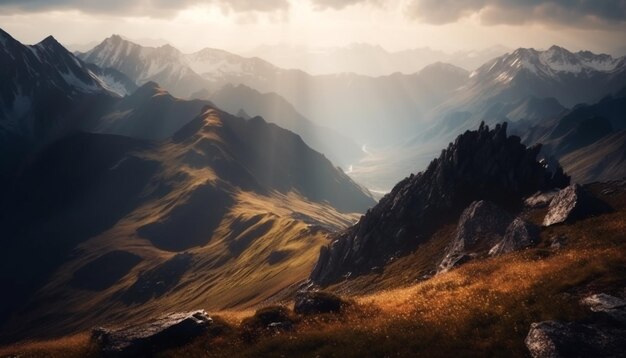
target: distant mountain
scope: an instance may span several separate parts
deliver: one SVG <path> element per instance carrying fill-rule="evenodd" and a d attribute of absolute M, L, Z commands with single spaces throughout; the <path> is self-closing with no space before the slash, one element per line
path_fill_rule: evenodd
<path fill-rule="evenodd" d="M 282 45 L 264 45 L 246 53 L 244 55 L 259 57 L 283 68 L 299 69 L 314 75 L 320 75 L 338 73 L 352 73 L 369 76 L 386 76 L 397 72 L 406 74 L 410 74 L 418 72 L 428 65 L 437 62 L 449 63 L 467 70 L 473 70 L 486 62 L 507 52 L 507 48 L 498 46 L 476 51 L 459 51 L 452 53 L 426 48 L 420 48 L 391 52 L 379 46 L 360 43 L 362 44 L 353 44 L 345 47 L 312 49 L 308 48 Z"/>
<path fill-rule="evenodd" d="M 69 52 L 52 37 L 48 37 L 36 45 L 28 46 L 22 44 L 0 29 L 0 109 L 0 184 L 9 177 L 12 170 L 26 152 L 37 146 L 43 145 L 81 127 L 86 119 L 96 116 L 119 97 L 137 88 L 133 82 L 123 75 L 112 69 L 101 69 L 94 65 L 84 63 Z"/>
<path fill-rule="evenodd" d="M 0 131 L 9 132 L 31 138 L 42 135 L 49 130 L 60 130 L 67 125 L 68 119 L 60 117 L 69 113 L 76 98 L 87 97 L 96 95 L 113 96 L 105 81 L 95 75 L 87 66 L 77 59 L 57 42 L 53 37 L 48 37 L 36 45 L 30 46 L 23 45 L 0 29 L 0 75 L 3 80 L 0 84 Z M 35 121 L 35 117 L 46 117 L 41 121 Z"/>
<path fill-rule="evenodd" d="M 364 154 L 361 149 L 355 142 L 331 129 L 319 126 L 303 116 L 289 103 L 282 97 L 274 93 L 263 94 L 244 85 L 226 85 L 210 96 L 211 101 L 221 108 L 231 113 L 245 112 L 245 116 L 260 116 L 269 121 L 300 135 L 306 143 L 314 149 L 327 155 L 332 162 L 345 168 L 351 164 L 357 162 Z"/>
<path fill-rule="evenodd" d="M 626 80 L 626 58 L 614 58 L 609 55 L 592 53 L 587 51 L 574 53 L 553 45 L 549 50 L 544 51 L 522 48 L 486 63 L 471 74 L 469 83 L 458 94 L 443 106 L 478 108 L 485 103 L 506 102 L 530 96 L 541 98 L 553 97 L 567 107 L 582 103 L 595 102 L 604 96 L 621 88 Z"/>
<path fill-rule="evenodd" d="M 626 58 L 614 58 L 610 55 L 596 54 L 586 51 L 574 53 L 557 46 L 553 46 L 548 50 L 544 51 L 522 48 L 486 63 L 471 74 L 468 83 L 448 99 L 429 113 L 429 117 L 434 121 L 433 127 L 450 125 L 441 123 L 441 119 L 458 122 L 456 133 L 476 125 L 484 120 L 489 123 L 496 123 L 502 119 L 493 116 L 493 106 L 508 107 L 522 99 L 533 98 L 540 99 L 553 98 L 566 108 L 581 103 L 593 103 L 623 87 L 626 83 Z M 556 110 L 542 109 L 538 103 L 533 103 L 534 111 L 540 111 L 532 117 L 553 115 Z M 515 113 L 509 120 L 519 118 Z M 461 120 L 456 119 L 461 115 L 467 118 Z"/>
<path fill-rule="evenodd" d="M 152 81 L 158 83 L 166 88 L 173 94 L 180 97 L 187 97 L 201 89 L 207 87 L 206 81 L 191 69 L 186 62 L 184 55 L 170 45 L 164 45 L 160 47 L 144 47 L 123 39 L 120 35 L 113 35 L 89 51 L 77 55 L 86 62 L 93 63 L 104 68 L 109 67 L 114 68 L 129 77 L 139 85 Z"/>
<path fill-rule="evenodd" d="M 396 142 L 398 137 L 414 131 L 419 125 L 422 114 L 448 98 L 453 91 L 466 83 L 469 73 L 453 66 L 440 64 L 427 67 L 419 73 L 410 75 L 396 74 L 377 78 L 351 74 L 312 76 L 300 70 L 288 70 L 279 68 L 259 58 L 247 58 L 216 49 L 205 49 L 196 53 L 185 55 L 170 47 L 156 48 L 147 48 L 128 42 L 117 36 L 113 36 L 80 57 L 86 61 L 95 63 L 102 67 L 114 67 L 140 84 L 153 80 L 175 95 L 183 97 L 208 98 L 214 92 L 226 85 L 244 85 L 263 93 L 276 93 L 292 104 L 299 113 L 319 125 L 331 128 L 361 143 L 386 145 Z"/>
<path fill-rule="evenodd" d="M 587 183 L 593 181 L 620 179 L 623 175 L 623 171 L 620 166 L 624 156 L 623 145 L 619 142 L 624 139 L 622 133 L 626 128 L 626 119 L 623 114 L 626 113 L 626 93 L 622 90 L 591 105 L 581 104 L 554 117 L 548 117 L 543 120 L 532 123 L 514 123 L 513 131 L 521 136 L 526 143 L 544 143 L 542 152 L 546 156 L 555 158 L 562 162 L 563 166 L 567 171 L 572 173 L 572 180 L 581 183 Z"/>
<path fill-rule="evenodd" d="M 148 82 L 142 86 L 130 95 L 116 101 L 105 110 L 102 115 L 94 117 L 84 123 L 82 129 L 91 132 L 97 133 L 122 135 L 140 139 L 161 140 L 168 138 L 194 118 L 204 106 L 211 104 L 207 101 L 197 100 L 184 101 L 174 97 L 154 82 Z"/>
<path fill-rule="evenodd" d="M 572 177 L 573 180 L 580 183 L 587 183 L 599 181 L 604 182 L 619 179 L 626 177 L 626 131 L 622 130 L 607 135 L 596 141 L 586 146 L 568 153 L 560 158 L 562 165 Z"/>

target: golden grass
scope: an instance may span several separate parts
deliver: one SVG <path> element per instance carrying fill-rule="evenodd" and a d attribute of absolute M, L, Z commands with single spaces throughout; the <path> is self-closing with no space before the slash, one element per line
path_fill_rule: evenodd
<path fill-rule="evenodd" d="M 603 292 L 620 295 L 626 283 L 626 196 L 622 193 L 610 203 L 619 211 L 571 224 L 542 229 L 542 242 L 535 248 L 498 257 L 475 261 L 425 281 L 410 284 L 403 277 L 395 282 L 389 277 L 379 281 L 380 286 L 396 287 L 368 293 L 361 292 L 362 287 L 349 282 L 333 287 L 337 291 L 357 293 L 351 297 L 356 303 L 340 315 L 322 315 L 299 318 L 294 331 L 262 336 L 251 343 L 243 339 L 241 331 L 234 329 L 223 335 L 202 337 L 180 349 L 164 352 L 164 356 L 183 357 L 198 356 L 221 357 L 357 357 L 412 356 L 445 357 L 456 356 L 501 356 L 526 357 L 527 351 L 523 342 L 531 323 L 544 320 L 574 320 L 586 317 L 590 313 L 579 304 L 580 298 L 592 293 Z M 5 349 L 0 352 L 18 352 L 35 357 L 39 349 L 62 347 L 64 343 L 60 341 L 54 347 L 50 342 L 32 343 Z M 228 324 L 237 328 L 245 318 L 253 315 L 253 309 L 219 311 Z M 550 238 L 556 235 L 568 236 L 567 247 L 557 250 L 549 247 Z M 68 340 L 68 352 L 87 351 L 86 342 Z M 407 271 L 409 262 L 427 262 L 417 257 L 409 258 L 397 268 Z M 530 213 L 530 218 L 541 216 Z"/>
<path fill-rule="evenodd" d="M 90 335 L 86 332 L 57 339 L 38 341 L 26 341 L 7 347 L 0 347 L 0 357 L 20 356 L 35 357 L 68 357 L 66 358 L 91 356 L 95 355 L 96 347 L 90 341 Z"/>

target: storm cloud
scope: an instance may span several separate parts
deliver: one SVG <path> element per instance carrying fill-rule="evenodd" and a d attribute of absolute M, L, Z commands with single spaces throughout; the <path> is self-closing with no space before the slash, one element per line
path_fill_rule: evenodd
<path fill-rule="evenodd" d="M 59 10 L 76 10 L 86 13 L 121 15 L 132 15 L 152 17 L 164 17 L 173 16 L 179 11 L 197 5 L 205 5 L 216 6 L 226 12 L 271 12 L 288 9 L 289 5 L 288 0 L 184 0 L 177 1 L 163 0 L 109 0 L 105 1 L 99 0 L 0 0 L 0 9 L 1 13 L 39 12 Z"/>
<path fill-rule="evenodd" d="M 598 25 L 608 25 L 623 24 L 626 20 L 626 0 L 412 0 L 407 9 L 409 16 L 419 21 L 434 24 L 444 24 L 453 22 L 476 13 L 483 24 L 492 25 L 504 24 L 517 25 L 529 23 L 557 24 L 575 27 L 587 24 Z"/>

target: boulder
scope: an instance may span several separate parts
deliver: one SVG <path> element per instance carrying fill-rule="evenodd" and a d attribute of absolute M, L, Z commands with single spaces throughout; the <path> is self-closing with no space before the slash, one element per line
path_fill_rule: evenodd
<path fill-rule="evenodd" d="M 208 316 L 204 310 L 195 311 L 169 314 L 143 324 L 130 326 L 119 329 L 95 328 L 92 333 L 92 337 L 99 345 L 104 356 L 150 356 L 161 350 L 181 345 L 206 332 L 213 320 Z"/>
<path fill-rule="evenodd" d="M 473 258 L 473 254 L 483 251 L 487 251 L 501 241 L 512 219 L 510 215 L 491 202 L 482 200 L 471 203 L 469 207 L 464 210 L 459 220 L 455 236 L 447 252 L 439 266 L 438 272 L 445 272 L 456 266 Z"/>
<path fill-rule="evenodd" d="M 541 208 L 549 206 L 549 205 L 558 192 L 558 190 L 551 190 L 547 191 L 539 191 L 524 200 L 524 206 L 531 208 Z"/>
<path fill-rule="evenodd" d="M 525 342 L 533 358 L 584 357 L 625 357 L 626 347 L 626 301 L 610 295 L 601 293 L 588 296 L 581 300 L 582 304 L 594 312 L 594 315 L 583 323 L 571 322 L 546 321 L 532 324 Z"/>
<path fill-rule="evenodd" d="M 589 307 L 591 311 L 600 314 L 606 319 L 615 323 L 618 323 L 626 326 L 626 301 L 617 297 L 602 293 L 585 297 L 581 302 L 585 306 Z"/>
<path fill-rule="evenodd" d="M 529 332 L 525 340 L 526 345 L 533 358 L 587 357 L 619 357 L 624 355 L 624 347 L 626 347 L 626 330 L 619 328 L 593 324 L 565 323 L 554 321 L 545 321 L 532 324 Z"/>
<path fill-rule="evenodd" d="M 301 292 L 296 295 L 294 308 L 294 312 L 306 315 L 324 313 L 338 313 L 348 303 L 339 297 L 330 293 L 319 291 L 310 291 L 306 292 Z"/>
<path fill-rule="evenodd" d="M 570 222 L 609 211 L 610 207 L 605 203 L 594 197 L 582 187 L 578 183 L 567 187 L 559 191 L 552 201 L 549 206 L 548 212 L 544 218 L 543 225 L 548 226 L 566 222 Z"/>
<path fill-rule="evenodd" d="M 523 249 L 534 245 L 538 243 L 540 230 L 539 228 L 531 223 L 525 221 L 520 218 L 515 218 L 508 226 L 502 240 L 489 251 L 489 255 L 495 256 Z"/>

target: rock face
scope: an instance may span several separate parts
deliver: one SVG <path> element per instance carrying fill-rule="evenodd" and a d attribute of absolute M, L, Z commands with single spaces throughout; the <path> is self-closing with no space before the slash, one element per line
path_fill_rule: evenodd
<path fill-rule="evenodd" d="M 600 200 L 594 197 L 587 191 L 577 184 L 573 184 L 558 192 L 551 202 L 547 213 L 543 223 L 544 226 L 550 226 L 556 224 L 578 220 L 589 216 L 609 211 L 610 207 Z"/>
<path fill-rule="evenodd" d="M 533 358 L 584 357 L 624 357 L 626 342 L 626 301 L 616 297 L 601 293 L 584 298 L 581 303 L 590 308 L 595 314 L 584 323 L 570 322 L 546 321 L 532 324 L 525 341 L 527 347 Z"/>
<path fill-rule="evenodd" d="M 515 218 L 509 225 L 507 228 L 502 241 L 490 249 L 489 255 L 500 255 L 532 246 L 538 243 L 540 229 L 534 225 L 519 218 Z"/>
<path fill-rule="evenodd" d="M 308 315 L 308 314 L 331 313 L 338 313 L 347 304 L 341 298 L 332 294 L 324 292 L 319 292 L 310 291 L 306 292 L 301 292 L 296 295 L 294 309 L 295 313 Z"/>
<path fill-rule="evenodd" d="M 150 356 L 160 350 L 183 344 L 205 332 L 212 323 L 212 319 L 203 310 L 170 314 L 144 324 L 115 330 L 100 328 L 94 329 L 92 336 L 100 345 L 103 355 L 108 356 Z"/>
<path fill-rule="evenodd" d="M 506 125 L 497 125 L 492 131 L 482 123 L 477 131 L 468 131 L 461 135 L 442 152 L 439 158 L 433 160 L 425 171 L 402 180 L 374 207 L 363 216 L 356 225 L 337 235 L 329 245 L 321 249 L 319 260 L 311 275 L 313 281 L 322 285 L 334 282 L 349 274 L 354 275 L 370 272 L 372 267 L 382 267 L 391 257 L 408 252 L 424 241 L 442 224 L 456 220 L 462 211 L 475 200 L 489 200 L 504 208 L 521 205 L 522 199 L 538 191 L 568 186 L 569 179 L 559 168 L 550 174 L 537 160 L 540 146 L 529 148 L 520 143 L 520 137 L 506 135 Z"/>
<path fill-rule="evenodd" d="M 454 267 L 466 261 L 479 252 L 487 250 L 500 242 L 509 224 L 512 220 L 512 217 L 493 203 L 481 200 L 472 203 L 468 208 L 464 210 L 459 220 L 455 237 L 449 250 L 439 266 L 438 272 L 445 272 Z"/>

